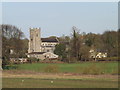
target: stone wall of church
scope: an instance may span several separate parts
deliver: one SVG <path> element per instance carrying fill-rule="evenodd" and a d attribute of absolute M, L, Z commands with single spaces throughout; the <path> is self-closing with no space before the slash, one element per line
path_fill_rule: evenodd
<path fill-rule="evenodd" d="M 40 28 L 30 28 L 30 34 L 29 47 L 28 53 L 35 52 L 41 52 L 41 41 L 40 37 L 41 39 L 40 32 Z"/>

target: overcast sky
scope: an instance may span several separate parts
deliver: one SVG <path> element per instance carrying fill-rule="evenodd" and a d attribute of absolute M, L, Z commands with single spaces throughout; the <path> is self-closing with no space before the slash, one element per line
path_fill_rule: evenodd
<path fill-rule="evenodd" d="M 3 24 L 11 24 L 16 26 L 22 30 L 25 33 L 26 37 L 29 37 L 29 28 L 32 27 L 36 28 L 40 27 L 41 29 L 41 31 L 42 37 L 55 36 L 70 35 L 72 26 L 75 26 L 80 29 L 81 32 L 85 32 L 102 33 L 106 30 L 117 30 L 118 28 L 118 3 L 116 2 L 101 2 L 103 3 L 97 2 L 74 2 L 76 3 L 70 2 L 60 2 L 56 3 L 50 2 L 51 3 L 45 2 L 47 3 L 40 2 L 36 3 L 24 2 L 16 2 L 18 3 L 12 2 L 3 2 L 2 6 L 2 20 Z"/>

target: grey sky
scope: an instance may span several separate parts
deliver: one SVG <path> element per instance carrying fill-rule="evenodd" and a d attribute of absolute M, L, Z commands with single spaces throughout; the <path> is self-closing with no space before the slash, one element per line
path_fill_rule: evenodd
<path fill-rule="evenodd" d="M 42 31 L 42 37 L 55 36 L 70 35 L 72 26 L 75 26 L 81 30 L 81 32 L 85 32 L 102 33 L 106 30 L 117 30 L 118 28 L 118 3 L 116 2 L 102 2 L 104 3 L 96 2 L 78 2 L 72 3 L 74 2 L 52 3 L 54 2 L 46 3 L 40 2 L 36 3 L 24 2 L 19 2 L 15 3 L 11 2 L 5 2 L 1 5 L 3 5 L 3 9 L 2 16 L 3 14 L 2 20 L 3 18 L 3 24 L 10 24 L 15 25 L 20 28 L 21 28 L 24 33 L 25 33 L 26 37 L 29 37 L 29 28 L 32 27 L 41 27 Z"/>

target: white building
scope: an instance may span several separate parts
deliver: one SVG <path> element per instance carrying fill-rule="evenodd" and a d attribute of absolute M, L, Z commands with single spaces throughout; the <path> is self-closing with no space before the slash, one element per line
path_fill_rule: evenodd
<path fill-rule="evenodd" d="M 101 50 L 97 51 L 99 50 L 95 51 L 96 50 L 92 49 L 88 52 L 90 52 L 90 58 L 103 58 L 107 57 L 107 53 L 104 51 L 99 51 Z"/>
<path fill-rule="evenodd" d="M 55 45 L 59 44 L 59 42 L 57 38 L 41 38 L 40 32 L 40 28 L 35 28 L 31 29 L 30 27 L 30 34 L 29 47 L 27 56 L 29 57 L 33 57 L 43 60 L 47 59 L 45 58 L 49 59 L 47 58 L 52 59 L 58 58 L 58 55 L 54 54 L 55 46 Z"/>

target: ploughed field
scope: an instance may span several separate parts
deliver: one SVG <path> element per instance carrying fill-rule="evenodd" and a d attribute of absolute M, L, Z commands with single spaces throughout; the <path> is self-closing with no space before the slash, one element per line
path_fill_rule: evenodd
<path fill-rule="evenodd" d="M 24 64 L 20 64 L 14 67 L 18 67 L 15 69 L 3 70 L 3 88 L 117 88 L 118 86 L 118 63 L 116 62 L 82 62 L 80 63 L 69 63 L 71 64 L 65 63 L 59 63 L 61 64 L 55 63 L 40 63 Z"/>

